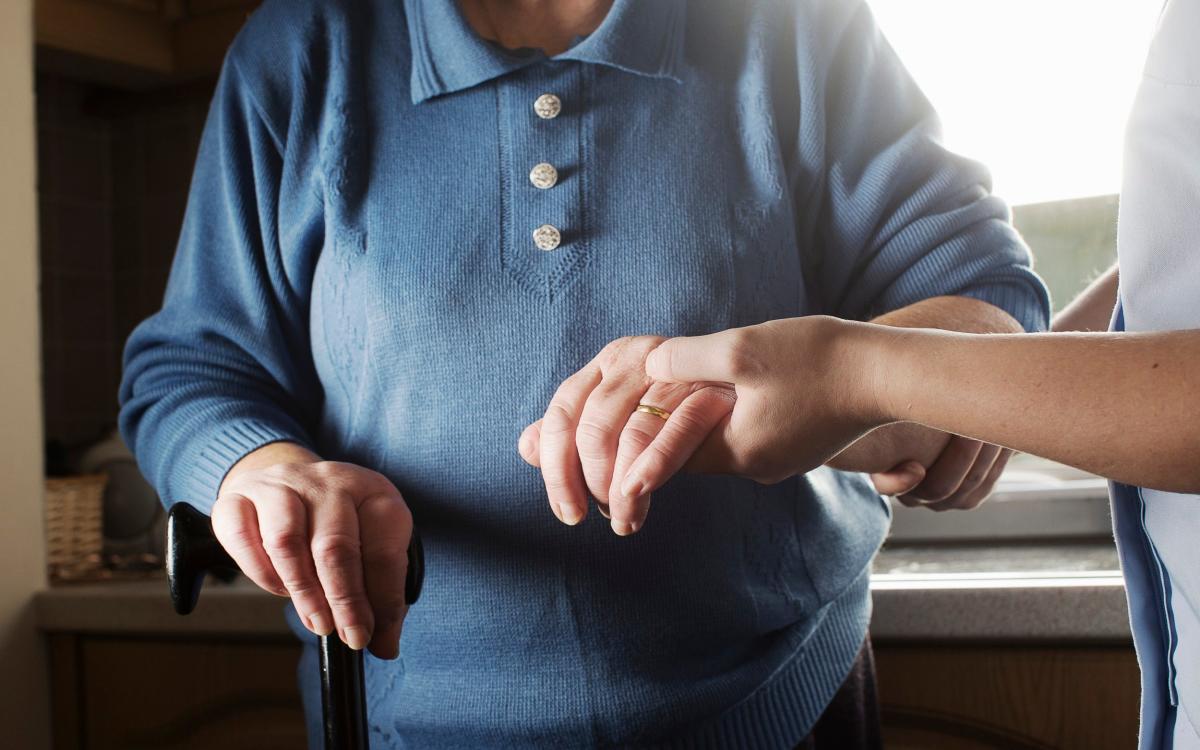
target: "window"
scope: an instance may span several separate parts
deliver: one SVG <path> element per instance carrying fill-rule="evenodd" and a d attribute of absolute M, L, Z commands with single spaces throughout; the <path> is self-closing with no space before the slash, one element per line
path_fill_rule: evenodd
<path fill-rule="evenodd" d="M 1142 0 L 870 0 L 881 29 L 942 117 L 946 146 L 990 166 L 995 192 L 1014 206 L 1014 222 L 1034 251 L 1038 270 L 1050 288 L 1055 309 L 1062 309 L 1083 287 L 1115 261 L 1117 208 L 1125 121 L 1139 82 L 1143 61 L 1162 3 Z M 975 512 L 936 514 L 897 506 L 892 540 L 1111 536 L 1105 482 L 1097 477 L 1036 457 L 1016 456 L 990 501 Z"/>

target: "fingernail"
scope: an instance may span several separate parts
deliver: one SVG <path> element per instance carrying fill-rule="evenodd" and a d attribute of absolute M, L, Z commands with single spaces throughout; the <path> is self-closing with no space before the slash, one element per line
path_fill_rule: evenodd
<path fill-rule="evenodd" d="M 519 453 L 523 456 L 528 456 L 530 448 L 531 441 L 527 434 L 522 434 L 519 439 L 518 447 Z"/>
<path fill-rule="evenodd" d="M 614 533 L 620 536 L 627 536 L 633 533 L 634 528 L 629 522 L 614 519 L 611 523 L 611 527 Z"/>
<path fill-rule="evenodd" d="M 644 488 L 645 484 L 639 477 L 632 475 L 627 475 L 621 486 L 621 491 L 623 496 L 630 499 L 634 499 L 644 494 Z"/>
<path fill-rule="evenodd" d="M 342 640 L 353 650 L 362 650 L 367 644 L 369 640 L 369 636 L 365 628 L 358 626 L 351 626 L 344 629 L 342 636 Z"/>
<path fill-rule="evenodd" d="M 597 502 L 597 508 L 601 515 L 606 519 L 611 519 L 611 514 L 608 503 L 603 503 Z"/>
<path fill-rule="evenodd" d="M 582 520 L 583 516 L 579 509 L 572 505 L 560 506 L 560 516 L 564 523 L 572 526 L 576 525 Z"/>
<path fill-rule="evenodd" d="M 552 511 L 556 517 L 560 522 L 564 522 L 560 506 L 554 503 L 551 503 L 551 507 Z"/>
<path fill-rule="evenodd" d="M 332 632 L 332 628 L 326 619 L 322 614 L 317 613 L 309 616 L 310 628 L 313 632 L 320 636 L 324 636 L 328 635 Z"/>

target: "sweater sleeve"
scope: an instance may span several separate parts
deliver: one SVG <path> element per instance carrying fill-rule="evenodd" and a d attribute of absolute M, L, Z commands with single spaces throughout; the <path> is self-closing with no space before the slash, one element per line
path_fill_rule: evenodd
<path fill-rule="evenodd" d="M 293 188 L 282 200 L 286 150 L 278 129 L 271 127 L 231 54 L 222 71 L 203 134 L 181 234 L 161 310 L 137 327 L 125 346 L 119 428 L 166 505 L 183 499 L 208 512 L 226 473 L 243 456 L 268 443 L 285 440 L 308 446 L 322 397 L 309 346 L 308 315 L 313 247 L 321 244 L 317 191 Z M 281 246 L 280 226 L 286 227 L 287 252 Z"/>
<path fill-rule="evenodd" d="M 984 166 L 948 151 L 941 143 L 941 126 L 936 114 L 878 29 L 865 2 L 834 3 L 843 10 L 822 84 L 824 113 L 811 114 L 823 129 L 825 186 L 815 221 L 820 256 L 814 298 L 820 300 L 825 313 L 864 320 L 936 295 L 958 295 L 978 298 L 1007 311 L 1029 331 L 1044 330 L 1049 321 L 1049 298 L 1045 286 L 1031 268 L 1031 253 L 1010 223 L 1008 205 L 991 194 L 991 177 Z"/>

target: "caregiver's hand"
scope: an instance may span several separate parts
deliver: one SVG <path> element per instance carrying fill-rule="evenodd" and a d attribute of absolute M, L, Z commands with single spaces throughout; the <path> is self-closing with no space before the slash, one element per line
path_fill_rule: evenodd
<path fill-rule="evenodd" d="M 639 404 L 648 404 L 672 414 L 671 424 L 683 433 L 670 444 L 673 450 L 683 453 L 681 464 L 729 412 L 733 397 L 732 391 L 703 384 L 652 382 L 645 372 L 645 357 L 663 341 L 662 337 L 644 336 L 618 339 L 605 347 L 591 362 L 560 384 L 542 419 L 527 427 L 521 437 L 518 450 L 528 463 L 541 468 L 551 509 L 562 522 L 575 525 L 586 516 L 589 492 L 610 517 L 613 531 L 620 535 L 631 534 L 643 525 L 650 502 L 649 491 L 626 496 L 619 491 L 619 481 L 634 459 L 643 454 L 667 423 L 655 414 L 635 411 Z"/>
<path fill-rule="evenodd" d="M 910 507 L 922 506 L 935 511 L 975 508 L 988 497 L 1013 452 L 972 439 L 938 431 L 915 423 L 897 423 L 878 428 L 828 462 L 835 469 L 869 472 L 874 485 L 881 494 L 896 496 L 898 501 Z"/>
<path fill-rule="evenodd" d="M 883 370 L 873 344 L 891 329 L 819 316 L 772 321 L 709 335 L 668 339 L 647 356 L 645 371 L 655 382 L 699 382 L 729 384 L 737 394 L 732 413 L 709 435 L 690 460 L 674 443 L 690 427 L 671 418 L 648 448 L 634 461 L 620 485 L 624 495 L 642 494 L 655 490 L 687 462 L 692 470 L 732 473 L 770 484 L 821 466 L 872 429 L 889 421 L 876 396 Z"/>
<path fill-rule="evenodd" d="M 870 472 L 877 489 L 883 494 L 901 494 L 901 502 L 939 510 L 973 507 L 986 497 L 1011 453 L 974 440 L 953 436 L 917 424 L 884 424 L 894 420 L 884 405 L 888 379 L 903 376 L 888 369 L 884 348 L 895 329 L 822 317 L 781 320 L 701 337 L 668 340 L 647 357 L 646 373 L 657 380 L 677 381 L 702 380 L 727 382 L 736 389 L 737 403 L 729 421 L 704 443 L 687 465 L 693 470 L 730 472 L 768 483 L 809 471 L 826 462 L 839 469 Z M 681 431 L 669 423 L 644 456 L 635 461 L 621 487 L 631 492 L 648 492 L 665 482 L 684 463 L 683 449 L 671 443 Z"/>
<path fill-rule="evenodd" d="M 212 524 L 217 538 L 247 576 L 266 591 L 290 597 L 307 629 L 321 636 L 337 631 L 341 639 L 354 650 L 370 645 L 370 651 L 381 658 L 396 658 L 402 623 L 407 610 L 404 600 L 408 545 L 413 526 L 411 515 L 397 488 L 381 474 L 352 464 L 325 461 L 298 445 L 275 442 L 244 457 L 226 476 L 212 511 Z"/>

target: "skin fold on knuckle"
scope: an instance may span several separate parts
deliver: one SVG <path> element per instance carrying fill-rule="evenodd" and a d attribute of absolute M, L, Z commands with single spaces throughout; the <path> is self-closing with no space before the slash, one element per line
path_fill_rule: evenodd
<path fill-rule="evenodd" d="M 360 540 L 346 533 L 336 533 L 324 532 L 314 536 L 312 543 L 312 554 L 317 565 L 333 570 L 339 570 L 346 569 L 361 563 L 361 545 Z"/>
<path fill-rule="evenodd" d="M 608 449 L 615 445 L 618 434 L 614 426 L 610 423 L 590 417 L 580 422 L 576 429 L 576 446 L 581 458 L 602 458 Z"/>
<path fill-rule="evenodd" d="M 298 528 L 289 526 L 264 533 L 262 537 L 263 548 L 271 559 L 280 562 L 303 561 L 306 556 L 307 548 L 307 540 L 305 532 Z"/>
<path fill-rule="evenodd" d="M 574 420 L 570 411 L 565 404 L 560 401 L 551 401 L 542 420 L 541 432 L 543 439 L 547 437 L 557 437 L 570 432 L 574 426 Z"/>
<path fill-rule="evenodd" d="M 652 444 L 657 434 L 638 423 L 644 420 L 631 420 L 623 430 L 620 440 L 621 454 L 628 456 L 635 457 L 645 450 L 648 446 Z"/>

